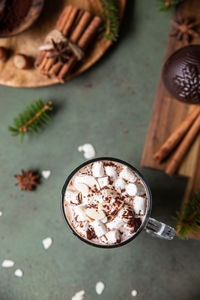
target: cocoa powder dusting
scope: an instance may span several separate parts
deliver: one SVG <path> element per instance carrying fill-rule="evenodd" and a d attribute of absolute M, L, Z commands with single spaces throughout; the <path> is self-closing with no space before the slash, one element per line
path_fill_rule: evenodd
<path fill-rule="evenodd" d="M 94 229 L 92 227 L 88 227 L 87 232 L 86 230 L 87 239 L 90 240 L 95 238 L 96 236 Z"/>
<path fill-rule="evenodd" d="M 7 0 L 6 3 L 5 7 L 1 16 L 0 23 L 0 32 L 3 33 L 9 33 L 13 31 L 13 29 L 17 28 L 22 22 L 25 18 L 28 13 L 32 3 L 32 0 Z"/>

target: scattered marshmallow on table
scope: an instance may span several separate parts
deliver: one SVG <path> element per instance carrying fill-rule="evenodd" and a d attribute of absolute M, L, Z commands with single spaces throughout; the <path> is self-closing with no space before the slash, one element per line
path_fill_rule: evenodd
<path fill-rule="evenodd" d="M 84 298 L 85 292 L 86 291 L 82 290 L 78 292 L 72 297 L 72 299 L 70 300 L 83 300 Z"/>
<path fill-rule="evenodd" d="M 51 173 L 51 171 L 49 170 L 44 170 L 40 173 L 42 174 L 43 178 L 48 179 L 50 177 Z"/>
<path fill-rule="evenodd" d="M 131 294 L 133 297 L 137 296 L 137 291 L 136 290 L 132 290 L 131 293 Z"/>
<path fill-rule="evenodd" d="M 15 263 L 13 262 L 15 261 L 5 259 L 2 263 L 2 267 L 7 268 L 13 267 Z"/>
<path fill-rule="evenodd" d="M 42 244 L 43 242 L 43 246 L 45 250 L 49 249 L 52 244 L 52 238 L 48 237 L 44 239 L 43 238 Z"/>
<path fill-rule="evenodd" d="M 104 175 L 104 170 L 103 163 L 101 162 L 95 162 L 93 165 L 92 169 L 92 173 L 94 177 L 103 177 Z"/>
<path fill-rule="evenodd" d="M 95 157 L 95 150 L 92 144 L 85 144 L 80 146 L 79 145 L 78 150 L 79 152 L 83 152 L 83 156 L 87 159 L 91 159 Z"/>
<path fill-rule="evenodd" d="M 96 283 L 96 293 L 99 295 L 101 295 L 103 292 L 105 288 L 105 286 L 103 282 L 100 281 Z"/>
<path fill-rule="evenodd" d="M 23 271 L 20 269 L 16 269 L 14 273 L 15 276 L 20 278 L 23 277 Z"/>
<path fill-rule="evenodd" d="M 1 210 L 0 212 L 0 216 L 4 215 L 3 214 Z"/>
<path fill-rule="evenodd" d="M 136 196 L 133 201 L 134 209 L 135 213 L 138 214 L 144 215 L 145 213 L 146 206 L 146 202 L 145 198 L 138 196 Z"/>

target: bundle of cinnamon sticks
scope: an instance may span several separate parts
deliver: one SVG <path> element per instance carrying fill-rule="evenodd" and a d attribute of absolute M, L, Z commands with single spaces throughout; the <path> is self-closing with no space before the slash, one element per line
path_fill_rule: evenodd
<path fill-rule="evenodd" d="M 197 106 L 193 108 L 193 109 L 188 115 L 186 118 L 180 125 L 171 135 L 167 140 L 156 153 L 155 152 L 154 159 L 156 160 L 160 163 L 168 157 L 175 148 L 176 146 L 177 148 L 170 161 L 165 171 L 170 176 L 174 175 L 183 159 L 186 153 L 190 147 L 195 138 L 200 131 L 200 106 Z"/>
<path fill-rule="evenodd" d="M 90 12 L 79 9 L 70 5 L 64 9 L 64 10 L 60 16 L 55 27 L 70 43 L 83 52 L 85 57 L 85 52 L 91 42 L 97 35 L 99 27 L 101 26 L 102 20 L 99 16 L 92 16 Z M 48 51 L 42 50 L 39 54 L 35 62 L 35 66 L 41 73 L 46 75 L 50 77 L 57 77 L 62 83 L 66 77 L 72 70 L 76 64 L 79 60 L 77 55 L 73 52 L 67 60 L 63 62 L 55 57 L 51 57 Z"/>

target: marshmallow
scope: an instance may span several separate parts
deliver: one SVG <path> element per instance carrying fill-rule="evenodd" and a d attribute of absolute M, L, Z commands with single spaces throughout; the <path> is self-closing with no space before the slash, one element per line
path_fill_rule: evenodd
<path fill-rule="evenodd" d="M 106 174 L 110 177 L 116 178 L 117 176 L 116 168 L 111 166 L 106 166 L 105 169 Z"/>
<path fill-rule="evenodd" d="M 83 155 L 86 159 L 90 159 L 95 157 L 95 150 L 93 146 L 94 145 L 89 144 L 85 144 L 80 146 L 79 145 L 78 150 L 79 152 L 83 151 Z"/>
<path fill-rule="evenodd" d="M 78 194 L 80 193 L 76 192 L 66 191 L 65 195 L 65 199 L 67 202 L 71 202 L 75 204 L 79 204 Z"/>
<path fill-rule="evenodd" d="M 83 300 L 84 298 L 85 292 L 86 291 L 82 290 L 78 292 L 70 299 L 73 300 Z"/>
<path fill-rule="evenodd" d="M 84 221 L 88 220 L 88 216 L 87 218 L 85 211 L 86 209 L 86 205 L 82 204 L 77 206 L 74 208 L 75 213 L 77 216 L 77 220 L 80 221 Z"/>
<path fill-rule="evenodd" d="M 107 218 L 106 216 L 102 219 L 101 220 L 102 223 L 106 223 L 108 219 Z"/>
<path fill-rule="evenodd" d="M 93 226 L 95 233 L 97 237 L 100 237 L 106 234 L 106 228 L 105 226 L 101 221 L 97 220 L 91 223 L 92 227 Z"/>
<path fill-rule="evenodd" d="M 49 247 L 50 249 L 50 247 L 52 244 L 52 238 L 48 237 L 44 239 L 42 240 L 44 241 L 42 241 L 44 249 L 47 250 Z"/>
<path fill-rule="evenodd" d="M 88 194 L 89 192 L 89 187 L 87 185 L 80 183 L 74 183 L 75 188 L 80 192 L 83 194 Z"/>
<path fill-rule="evenodd" d="M 92 169 L 92 173 L 94 177 L 103 177 L 104 175 L 104 170 L 103 163 L 101 162 L 95 162 L 93 165 Z"/>
<path fill-rule="evenodd" d="M 99 186 L 98 182 L 93 176 L 87 175 L 82 175 L 75 177 L 74 184 L 76 188 L 76 185 L 83 184 L 90 187 L 91 188 L 93 188 L 95 185 L 96 187 L 99 191 Z"/>
<path fill-rule="evenodd" d="M 138 183 L 137 186 L 137 195 L 141 196 L 145 194 L 145 189 L 143 185 L 144 184 Z"/>
<path fill-rule="evenodd" d="M 96 285 L 96 292 L 99 296 L 100 295 L 102 294 L 105 287 L 104 283 L 102 282 L 97 282 Z"/>
<path fill-rule="evenodd" d="M 106 224 L 107 228 L 111 230 L 115 229 L 119 229 L 122 225 L 123 224 L 122 220 L 120 220 L 117 216 L 114 220 Z"/>
<path fill-rule="evenodd" d="M 124 180 L 122 178 L 118 178 L 114 183 L 116 189 L 120 191 L 123 189 L 125 189 L 126 184 Z"/>
<path fill-rule="evenodd" d="M 2 267 L 7 268 L 13 267 L 15 263 L 13 263 L 15 262 L 11 260 L 7 260 L 7 259 L 2 262 Z"/>
<path fill-rule="evenodd" d="M 114 231 L 110 231 L 106 233 L 106 236 L 109 242 L 114 244 L 115 243 L 118 241 L 119 241 L 120 237 L 120 234 L 118 230 L 112 230 Z"/>
<path fill-rule="evenodd" d="M 126 167 L 120 172 L 119 176 L 120 174 L 120 177 L 128 181 L 133 183 L 135 182 L 137 178 L 136 177 L 131 170 L 127 167 Z"/>
<path fill-rule="evenodd" d="M 105 214 L 102 210 L 98 210 L 98 211 L 94 208 L 87 208 L 85 212 L 86 212 L 86 215 L 90 218 L 94 220 L 100 220 L 105 218 Z"/>
<path fill-rule="evenodd" d="M 23 271 L 20 269 L 16 269 L 14 273 L 15 276 L 20 278 L 23 277 Z"/>
<path fill-rule="evenodd" d="M 135 196 L 137 194 L 138 188 L 137 190 L 137 185 L 132 183 L 126 185 L 126 190 L 127 194 L 131 196 Z"/>
<path fill-rule="evenodd" d="M 145 214 L 146 206 L 146 199 L 142 197 L 138 196 L 136 196 L 133 201 L 134 209 L 135 213 L 138 214 L 143 215 Z"/>
<path fill-rule="evenodd" d="M 97 179 L 99 184 L 100 188 L 102 188 L 109 185 L 109 181 L 108 177 L 102 177 Z"/>
<path fill-rule="evenodd" d="M 43 170 L 41 173 L 44 178 L 47 179 L 50 177 L 51 173 L 51 171 L 49 170 Z"/>

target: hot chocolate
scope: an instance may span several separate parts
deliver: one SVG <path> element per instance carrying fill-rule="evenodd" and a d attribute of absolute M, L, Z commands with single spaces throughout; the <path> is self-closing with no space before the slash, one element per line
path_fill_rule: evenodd
<path fill-rule="evenodd" d="M 146 189 L 141 178 L 132 169 L 121 163 L 114 161 L 101 160 L 87 164 L 76 173 L 74 175 L 69 182 L 66 189 L 64 199 L 64 209 L 68 222 L 78 235 L 87 240 L 93 243 L 101 245 L 115 245 L 124 242 L 135 235 L 143 223 L 145 219 L 149 203 Z"/>

